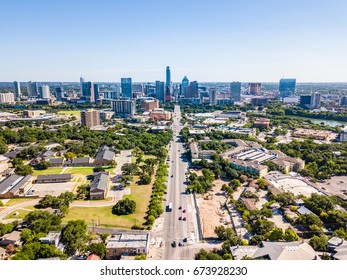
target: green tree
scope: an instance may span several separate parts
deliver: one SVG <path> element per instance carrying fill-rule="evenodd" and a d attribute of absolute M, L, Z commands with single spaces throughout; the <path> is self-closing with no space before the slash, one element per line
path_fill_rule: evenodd
<path fill-rule="evenodd" d="M 8 151 L 8 147 L 7 147 L 6 143 L 1 140 L 0 141 L 0 154 L 3 154 L 7 152 Z"/>
<path fill-rule="evenodd" d="M 269 238 L 270 241 L 279 241 L 283 239 L 283 234 L 284 236 L 283 230 L 280 228 L 277 227 L 271 231 Z"/>
<path fill-rule="evenodd" d="M 31 212 L 25 216 L 24 221 L 29 225 L 29 229 L 36 233 L 43 233 L 47 234 L 49 231 L 53 231 L 60 230 L 61 224 L 61 218 L 55 215 L 48 212 L 49 211 L 43 211 L 38 210 Z"/>
<path fill-rule="evenodd" d="M 288 242 L 295 241 L 299 240 L 299 236 L 291 229 L 290 230 L 289 228 L 285 230 L 284 236 L 284 240 Z"/>
<path fill-rule="evenodd" d="M 201 249 L 197 254 L 196 252 L 194 259 L 197 260 L 223 260 L 222 256 L 221 256 L 214 251 L 210 252 L 205 251 L 207 250 Z"/>
<path fill-rule="evenodd" d="M 38 170 L 45 170 L 52 166 L 52 164 L 50 162 L 46 161 L 42 161 L 34 167 Z"/>
<path fill-rule="evenodd" d="M 33 170 L 31 166 L 29 165 L 28 165 L 21 164 L 17 165 L 15 169 L 15 173 L 19 175 L 24 176 L 33 174 Z"/>
<path fill-rule="evenodd" d="M 145 254 L 142 254 L 135 256 L 135 260 L 146 260 L 146 255 Z"/>
<path fill-rule="evenodd" d="M 320 235 L 320 236 L 315 235 L 310 239 L 309 243 L 315 251 L 326 251 L 327 249 L 328 242 L 328 238 L 324 235 Z"/>
<path fill-rule="evenodd" d="M 96 254 L 102 259 L 104 259 L 106 254 L 106 245 L 103 243 L 93 243 L 89 245 L 88 250 L 92 253 Z"/>
<path fill-rule="evenodd" d="M 88 235 L 87 234 L 87 225 L 85 221 L 83 220 L 71 220 L 63 227 L 62 232 L 62 242 L 66 245 L 65 250 L 69 255 L 73 255 L 77 250 L 79 253 L 84 251 L 86 248 L 86 243 L 89 239 Z"/>
<path fill-rule="evenodd" d="M 128 215 L 134 213 L 136 209 L 136 202 L 133 200 L 128 199 L 130 198 L 126 198 L 124 199 L 117 202 L 117 203 L 112 209 L 113 214 L 120 215 Z"/>

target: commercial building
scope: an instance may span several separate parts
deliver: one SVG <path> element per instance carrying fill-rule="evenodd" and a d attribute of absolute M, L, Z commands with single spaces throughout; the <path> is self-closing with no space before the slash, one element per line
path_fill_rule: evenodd
<path fill-rule="evenodd" d="M 211 87 L 209 90 L 209 104 L 212 105 L 216 105 L 217 103 L 217 94 L 216 89 L 215 87 Z"/>
<path fill-rule="evenodd" d="M 82 126 L 86 126 L 91 127 L 98 125 L 100 125 L 100 110 L 88 109 L 86 110 L 81 112 L 81 122 Z"/>
<path fill-rule="evenodd" d="M 253 127 L 257 128 L 261 128 L 268 129 L 270 128 L 270 120 L 266 118 L 259 118 L 254 121 Z"/>
<path fill-rule="evenodd" d="M 298 128 L 300 129 L 296 129 L 293 133 L 293 136 L 300 137 L 308 138 L 312 138 L 318 140 L 325 140 L 330 136 L 332 132 L 331 131 L 319 130 L 308 129 L 304 129 Z"/>
<path fill-rule="evenodd" d="M 51 98 L 50 87 L 47 85 L 43 85 L 39 87 L 39 92 L 40 98 L 44 99 L 48 99 Z"/>
<path fill-rule="evenodd" d="M 133 97 L 132 91 L 133 93 L 132 86 L 132 79 L 130 78 L 121 78 L 121 88 L 122 96 L 123 98 L 132 99 Z"/>
<path fill-rule="evenodd" d="M 29 98 L 36 97 L 37 97 L 39 93 L 39 89 L 38 84 L 37 82 L 33 82 L 29 81 L 27 84 L 27 88 L 28 96 Z"/>
<path fill-rule="evenodd" d="M 105 198 L 108 187 L 109 182 L 108 177 L 108 173 L 104 173 L 102 172 L 94 176 L 94 178 L 90 185 L 90 199 L 93 200 L 98 200 L 103 199 Z"/>
<path fill-rule="evenodd" d="M 156 99 L 158 99 L 161 103 L 165 103 L 165 89 L 164 82 L 158 81 L 155 82 L 156 88 Z"/>
<path fill-rule="evenodd" d="M 150 112 L 150 119 L 153 121 L 167 121 L 171 119 L 171 113 L 161 108 L 159 108 Z"/>
<path fill-rule="evenodd" d="M 253 95 L 260 95 L 261 93 L 261 83 L 249 83 L 248 86 L 248 94 Z"/>
<path fill-rule="evenodd" d="M 166 68 L 166 80 L 165 87 L 168 88 L 170 93 L 172 92 L 171 74 L 170 68 L 168 65 Z"/>
<path fill-rule="evenodd" d="M 36 183 L 55 183 L 68 182 L 72 180 L 73 178 L 73 174 L 69 173 L 65 173 L 63 174 L 57 174 L 39 175 L 37 176 Z"/>
<path fill-rule="evenodd" d="M 60 101 L 61 100 L 64 98 L 65 98 L 64 92 L 62 87 L 60 86 L 58 87 L 56 87 L 56 99 Z"/>
<path fill-rule="evenodd" d="M 42 110 L 24 110 L 23 112 L 23 116 L 26 118 L 35 118 L 40 116 L 46 114 L 46 111 Z"/>
<path fill-rule="evenodd" d="M 321 107 L 321 94 L 317 93 L 313 93 L 315 94 L 309 94 L 301 95 L 300 98 L 300 107 L 310 109 L 317 109 Z"/>
<path fill-rule="evenodd" d="M 343 106 L 347 106 L 347 96 L 342 96 L 340 101 L 340 105 Z"/>
<path fill-rule="evenodd" d="M 95 99 L 94 84 L 93 82 L 82 82 L 82 94 L 81 99 L 88 103 L 95 103 Z"/>
<path fill-rule="evenodd" d="M 14 95 L 13 93 L 9 92 L 7 93 L 0 93 L 0 104 L 13 104 L 15 102 Z"/>
<path fill-rule="evenodd" d="M 273 242 L 263 241 L 261 247 L 255 246 L 234 246 L 230 248 L 234 260 L 240 260 L 246 257 L 253 259 L 283 260 L 321 260 L 316 251 L 307 243 L 303 241 L 281 242 Z"/>
<path fill-rule="evenodd" d="M 141 109 L 144 111 L 151 111 L 159 108 L 159 100 L 155 99 L 150 99 L 152 100 L 141 100 L 140 103 Z"/>
<path fill-rule="evenodd" d="M 347 141 L 347 126 L 343 129 L 342 130 L 339 136 L 339 141 L 342 142 Z"/>
<path fill-rule="evenodd" d="M 94 94 L 94 102 L 95 102 L 100 99 L 99 86 L 99 85 L 95 83 L 93 84 Z"/>
<path fill-rule="evenodd" d="M 33 177 L 30 175 L 24 176 L 20 176 L 15 174 L 7 177 L 2 181 L 0 183 L 0 197 L 1 199 L 17 197 L 22 196 L 24 196 L 27 191 L 31 188 L 32 184 Z"/>
<path fill-rule="evenodd" d="M 113 117 L 114 113 L 113 111 L 109 111 L 104 110 L 100 111 L 100 120 L 109 120 Z"/>
<path fill-rule="evenodd" d="M 115 154 L 112 150 L 111 152 L 107 146 L 103 146 L 97 153 L 94 159 L 93 165 L 108 165 L 112 163 L 112 162 L 115 158 Z"/>
<path fill-rule="evenodd" d="M 180 89 L 181 95 L 181 97 L 186 97 L 186 94 L 187 88 L 189 85 L 189 81 L 187 77 L 188 76 L 184 76 L 183 80 L 182 81 Z"/>
<path fill-rule="evenodd" d="M 13 85 L 14 87 L 14 94 L 16 99 L 20 99 L 21 95 L 21 91 L 20 84 L 18 81 L 14 81 Z"/>
<path fill-rule="evenodd" d="M 286 97 L 292 97 L 295 95 L 296 83 L 296 79 L 281 79 L 279 83 L 279 87 L 280 97 L 282 100 Z"/>
<path fill-rule="evenodd" d="M 256 98 L 251 98 L 251 105 L 254 106 L 261 106 L 268 103 L 269 102 L 269 98 L 265 97 L 254 97 Z"/>
<path fill-rule="evenodd" d="M 198 87 L 199 89 L 198 82 L 196 81 L 191 81 L 189 85 L 186 90 L 186 98 L 199 98 L 199 91 Z"/>
<path fill-rule="evenodd" d="M 112 111 L 114 111 L 116 116 L 125 117 L 131 117 L 135 115 L 135 101 L 131 100 L 126 100 L 120 99 L 118 100 L 112 100 L 111 103 L 112 107 Z"/>
<path fill-rule="evenodd" d="M 144 89 L 143 84 L 139 83 L 137 84 L 133 84 L 132 87 L 132 91 L 135 93 L 143 93 L 144 91 Z"/>
<path fill-rule="evenodd" d="M 230 85 L 230 99 L 234 100 L 234 102 L 240 102 L 241 100 L 241 82 L 235 81 L 237 82 L 232 82 Z"/>
<path fill-rule="evenodd" d="M 235 158 L 232 158 L 228 159 L 229 164 L 230 162 L 231 167 L 237 170 L 240 170 L 248 173 L 255 174 L 260 177 L 261 177 L 265 176 L 268 172 L 268 168 L 266 165 L 262 165 L 251 161 L 247 161 L 241 160 Z"/>
<path fill-rule="evenodd" d="M 119 234 L 113 235 L 107 240 L 106 247 L 106 259 L 117 259 L 124 255 L 128 256 L 129 255 L 136 255 L 143 254 L 147 255 L 149 251 L 149 233 L 123 233 Z"/>

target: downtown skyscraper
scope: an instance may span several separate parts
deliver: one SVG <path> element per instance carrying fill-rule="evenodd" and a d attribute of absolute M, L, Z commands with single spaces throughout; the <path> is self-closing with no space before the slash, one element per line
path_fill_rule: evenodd
<path fill-rule="evenodd" d="M 231 99 L 235 102 L 240 102 L 241 100 L 241 82 L 237 82 L 232 82 L 230 85 L 230 99 Z"/>
<path fill-rule="evenodd" d="M 165 91 L 164 82 L 158 81 L 155 82 L 156 90 L 156 100 L 157 98 L 160 102 L 161 103 L 165 103 Z"/>
<path fill-rule="evenodd" d="M 132 91 L 132 79 L 130 78 L 121 78 L 121 86 L 122 98 L 131 99 L 133 98 Z"/>
<path fill-rule="evenodd" d="M 18 81 L 14 81 L 13 86 L 14 84 L 14 91 L 15 97 L 16 99 L 20 99 L 21 95 L 21 91 L 20 84 Z"/>
<path fill-rule="evenodd" d="M 282 99 L 286 97 L 291 97 L 295 95 L 296 83 L 296 79 L 281 79 L 279 83 L 279 87 L 280 97 Z"/>
<path fill-rule="evenodd" d="M 169 66 L 167 66 L 166 69 L 166 80 L 165 87 L 169 89 L 170 93 L 172 92 L 171 76 L 171 71 Z"/>

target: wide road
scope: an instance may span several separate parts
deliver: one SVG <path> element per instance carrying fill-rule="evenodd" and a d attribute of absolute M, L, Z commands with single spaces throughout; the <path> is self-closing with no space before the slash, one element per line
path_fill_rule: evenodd
<path fill-rule="evenodd" d="M 170 146 L 169 155 L 169 173 L 167 193 L 164 211 L 164 217 L 163 228 L 160 234 L 165 242 L 165 252 L 163 255 L 164 259 L 192 259 L 193 256 L 190 254 L 186 247 L 194 244 L 199 241 L 197 226 L 196 209 L 195 211 L 193 196 L 190 194 L 185 194 L 186 184 L 186 175 L 188 164 L 187 160 L 183 157 L 184 147 L 179 137 L 180 132 L 183 126 L 180 125 L 181 113 L 180 108 L 177 104 L 174 109 L 173 124 L 173 130 L 174 136 Z M 166 206 L 171 202 L 172 204 L 172 212 L 167 212 Z M 188 242 L 184 242 L 184 247 L 178 246 L 179 242 L 182 242 L 184 238 L 188 238 Z M 172 241 L 176 241 L 177 246 L 173 248 Z M 187 213 L 182 213 L 184 209 Z M 185 216 L 186 221 L 182 221 Z M 182 220 L 178 219 L 182 216 Z"/>

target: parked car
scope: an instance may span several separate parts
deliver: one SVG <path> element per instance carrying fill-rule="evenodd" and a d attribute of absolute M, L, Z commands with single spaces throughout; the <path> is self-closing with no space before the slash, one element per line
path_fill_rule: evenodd
<path fill-rule="evenodd" d="M 177 219 L 182 220 L 182 217 L 181 216 Z"/>
<path fill-rule="evenodd" d="M 183 242 L 179 242 L 179 246 L 181 247 L 184 246 Z"/>
<path fill-rule="evenodd" d="M 172 243 L 172 247 L 176 247 L 176 241 L 173 241 Z"/>
<path fill-rule="evenodd" d="M 183 213 L 186 213 L 186 210 L 184 208 Z"/>
<path fill-rule="evenodd" d="M 187 242 L 188 240 L 189 239 L 185 238 L 184 237 L 183 242 Z"/>
<path fill-rule="evenodd" d="M 183 221 L 186 221 L 186 217 L 183 217 Z"/>

